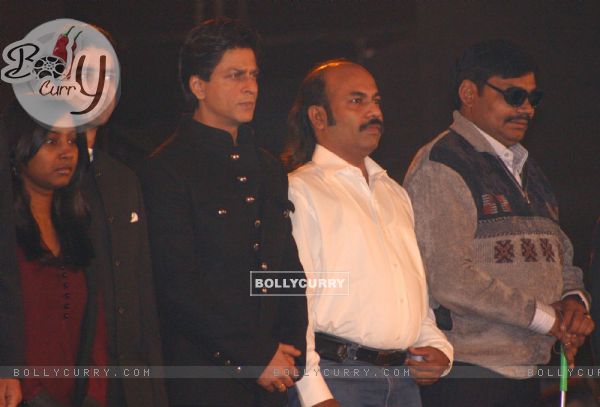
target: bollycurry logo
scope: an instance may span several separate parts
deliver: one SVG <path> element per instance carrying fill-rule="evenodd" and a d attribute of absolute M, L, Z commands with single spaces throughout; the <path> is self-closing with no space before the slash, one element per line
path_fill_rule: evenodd
<path fill-rule="evenodd" d="M 112 113 L 120 95 L 120 69 L 116 53 L 108 39 L 91 25 L 72 19 L 59 19 L 42 24 L 27 34 L 24 39 L 8 45 L 2 52 L 3 61 L 8 64 L 1 69 L 1 79 L 11 84 L 16 97 L 25 110 L 38 122 L 48 128 L 66 128 L 92 126 L 102 123 L 103 119 Z"/>

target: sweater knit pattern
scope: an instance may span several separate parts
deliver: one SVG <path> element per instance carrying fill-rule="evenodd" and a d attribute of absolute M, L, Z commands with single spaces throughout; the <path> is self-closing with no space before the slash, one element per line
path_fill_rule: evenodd
<path fill-rule="evenodd" d="M 486 141 L 466 119 L 455 113 L 455 122 L 450 129 L 422 148 L 411 165 L 404 184 L 415 207 L 416 230 L 426 267 L 432 307 L 439 306 L 450 311 L 452 326 L 446 333 L 455 350 L 455 360 L 483 366 L 510 377 L 528 377 L 528 370 L 549 361 L 554 337 L 538 334 L 529 329 L 538 301 L 549 304 L 560 300 L 564 291 L 582 288 L 580 270 L 571 266 L 572 246 L 560 228 L 556 200 L 548 181 L 536 163 L 529 158 L 522 173 L 523 187 L 519 185 Z"/>

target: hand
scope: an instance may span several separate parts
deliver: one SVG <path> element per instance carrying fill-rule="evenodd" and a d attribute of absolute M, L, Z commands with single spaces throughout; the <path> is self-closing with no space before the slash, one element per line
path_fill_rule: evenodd
<path fill-rule="evenodd" d="M 576 299 L 567 297 L 561 301 L 551 304 L 557 311 L 557 317 L 553 326 L 549 333 L 557 338 L 563 343 L 565 351 L 565 357 L 570 368 L 574 367 L 575 357 L 579 349 L 585 342 L 585 337 L 591 333 L 594 328 L 594 323 L 583 305 Z"/>
<path fill-rule="evenodd" d="M 278 391 L 283 392 L 287 391 L 287 388 L 294 385 L 293 377 L 299 376 L 299 372 L 295 367 L 295 363 L 294 358 L 300 356 L 301 352 L 293 346 L 281 343 L 280 342 L 277 350 L 273 357 L 256 382 L 266 390 L 270 392 Z"/>
<path fill-rule="evenodd" d="M 19 380 L 17 379 L 0 378 L 0 407 L 16 407 L 21 402 L 22 398 L 21 388 Z"/>
<path fill-rule="evenodd" d="M 444 353 L 438 349 L 429 346 L 425 347 L 409 348 L 409 352 L 413 355 L 424 357 L 421 361 L 408 358 L 405 365 L 411 366 L 411 376 L 414 377 L 416 382 L 421 385 L 428 385 L 436 382 L 450 365 L 450 361 Z"/>
<path fill-rule="evenodd" d="M 572 335 L 580 335 L 587 336 L 591 334 L 595 326 L 594 321 L 592 320 L 585 307 L 581 302 L 574 298 L 566 297 L 561 302 L 562 317 L 561 330 L 565 331 Z"/>
<path fill-rule="evenodd" d="M 578 349 L 585 341 L 585 336 L 576 335 L 574 341 L 568 344 L 564 344 L 564 351 L 567 362 L 569 368 L 575 368 L 575 357 L 578 351 Z"/>
<path fill-rule="evenodd" d="M 340 404 L 334 399 L 329 399 L 324 401 L 323 401 L 314 405 L 313 407 L 340 407 Z"/>

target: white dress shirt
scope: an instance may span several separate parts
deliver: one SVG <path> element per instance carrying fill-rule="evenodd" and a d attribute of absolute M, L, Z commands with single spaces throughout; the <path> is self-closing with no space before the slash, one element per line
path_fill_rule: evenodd
<path fill-rule="evenodd" d="M 325 288 L 307 289 L 309 324 L 307 335 L 307 375 L 296 384 L 302 404 L 310 406 L 333 397 L 321 375 L 311 374 L 319 364 L 319 357 L 314 348 L 314 331 L 331 334 L 368 347 L 384 350 L 397 350 L 412 347 L 431 346 L 439 349 L 452 361 L 453 349 L 443 333 L 436 327 L 434 315 L 428 304 L 427 289 L 423 265 L 415 237 L 413 213 L 409 197 L 403 188 L 390 178 L 382 168 L 367 156 L 365 160 L 369 183 L 358 168 L 351 165 L 322 146 L 317 145 L 311 161 L 290 175 L 289 197 L 296 207 L 292 217 L 293 233 L 307 277 L 315 277 L 318 272 L 349 272 L 349 296 L 328 295 Z"/>

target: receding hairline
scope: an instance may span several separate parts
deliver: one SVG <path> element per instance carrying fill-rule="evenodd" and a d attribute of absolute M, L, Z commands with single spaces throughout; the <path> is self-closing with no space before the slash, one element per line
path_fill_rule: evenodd
<path fill-rule="evenodd" d="M 327 77 L 329 76 L 346 69 L 353 70 L 355 69 L 364 73 L 368 75 L 373 81 L 376 85 L 375 79 L 371 73 L 367 69 L 361 65 L 350 61 L 344 61 L 340 63 L 331 64 L 330 66 L 324 67 L 324 69 L 320 70 L 325 88 L 325 92 L 328 98 L 329 96 L 328 94 L 331 90 L 331 80 Z"/>
<path fill-rule="evenodd" d="M 357 68 L 366 72 L 370 74 L 368 70 L 361 65 L 351 61 L 343 60 L 335 60 L 331 61 L 327 61 L 321 64 L 316 67 L 310 72 L 309 77 L 313 77 L 317 75 L 323 77 L 330 72 L 334 72 L 337 70 L 347 68 Z"/>

